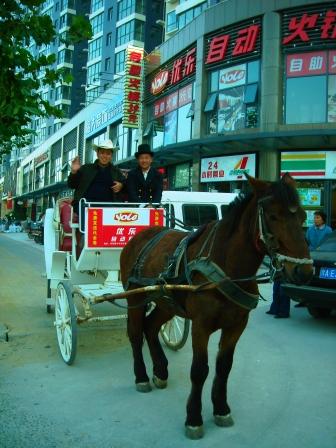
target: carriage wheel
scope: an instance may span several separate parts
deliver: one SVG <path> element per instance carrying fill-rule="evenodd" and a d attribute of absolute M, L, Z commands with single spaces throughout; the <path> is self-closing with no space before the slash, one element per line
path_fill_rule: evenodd
<path fill-rule="evenodd" d="M 47 298 L 51 298 L 51 281 L 49 278 L 47 281 Z M 52 306 L 48 304 L 46 307 L 47 313 L 50 314 L 52 313 Z"/>
<path fill-rule="evenodd" d="M 187 340 L 189 332 L 190 326 L 190 320 L 177 316 L 176 316 L 164 324 L 161 328 L 160 333 L 163 340 L 167 347 L 175 351 L 176 351 L 183 347 Z"/>
<path fill-rule="evenodd" d="M 56 291 L 55 304 L 55 325 L 60 353 L 65 363 L 71 365 L 74 361 L 76 355 L 77 345 L 77 317 L 71 288 L 69 284 L 64 282 L 59 283 Z"/>

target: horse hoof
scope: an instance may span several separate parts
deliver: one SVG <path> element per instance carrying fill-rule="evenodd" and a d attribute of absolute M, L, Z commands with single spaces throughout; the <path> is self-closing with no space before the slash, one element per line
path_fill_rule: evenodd
<path fill-rule="evenodd" d="M 165 389 L 167 386 L 167 380 L 163 380 L 159 378 L 155 375 L 153 375 L 153 384 L 154 384 L 156 388 L 161 389 Z"/>
<path fill-rule="evenodd" d="M 230 413 L 226 415 L 214 415 L 214 421 L 217 426 L 224 427 L 229 427 L 234 425 L 234 421 Z"/>
<path fill-rule="evenodd" d="M 151 391 L 152 390 L 151 386 L 149 382 L 143 382 L 139 383 L 136 383 L 136 390 L 139 392 L 143 393 L 147 393 Z"/>
<path fill-rule="evenodd" d="M 187 438 L 194 440 L 200 439 L 204 436 L 204 432 L 203 425 L 199 426 L 188 426 L 188 424 L 185 428 L 185 434 Z"/>

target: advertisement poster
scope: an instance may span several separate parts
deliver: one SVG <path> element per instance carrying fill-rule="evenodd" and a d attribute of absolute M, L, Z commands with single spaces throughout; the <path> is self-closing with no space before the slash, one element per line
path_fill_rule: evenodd
<path fill-rule="evenodd" d="M 327 67 L 327 52 L 310 52 L 308 53 L 303 53 L 288 55 L 287 58 L 287 77 L 300 76 L 305 76 L 318 75 L 326 73 Z"/>
<path fill-rule="evenodd" d="M 302 188 L 298 188 L 297 191 L 298 191 L 302 206 L 315 206 L 320 207 L 321 205 L 321 189 Z"/>
<path fill-rule="evenodd" d="M 87 247 L 92 248 L 99 248 L 123 247 L 139 232 L 149 226 L 164 226 L 164 209 L 142 208 L 111 208 L 91 208 L 87 209 L 87 230 L 86 239 Z"/>
<path fill-rule="evenodd" d="M 328 79 L 328 122 L 331 123 L 336 123 L 336 76 L 329 76 Z"/>
<path fill-rule="evenodd" d="M 219 93 L 218 108 L 218 133 L 221 133 L 234 130 L 240 129 L 245 127 L 245 105 L 243 101 L 244 97 L 244 88 L 242 85 L 241 87 L 237 87 L 227 90 L 223 93 Z"/>
<path fill-rule="evenodd" d="M 256 154 L 246 154 L 244 155 L 239 155 L 219 157 L 205 158 L 201 160 L 201 175 L 200 182 L 220 182 L 227 181 L 246 180 L 244 173 L 255 176 L 256 166 Z"/>
<path fill-rule="evenodd" d="M 246 64 L 243 64 L 220 70 L 219 75 L 219 89 L 226 89 L 235 87 L 245 85 L 246 81 L 246 76 L 247 72 L 246 68 Z"/>
<path fill-rule="evenodd" d="M 165 115 L 164 120 L 164 145 L 168 145 L 171 144 L 176 143 L 177 133 L 177 111 L 175 110 Z"/>

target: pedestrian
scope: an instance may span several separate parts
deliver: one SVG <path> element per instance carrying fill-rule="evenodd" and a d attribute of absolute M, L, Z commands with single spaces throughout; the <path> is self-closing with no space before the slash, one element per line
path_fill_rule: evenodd
<path fill-rule="evenodd" d="M 290 318 L 290 299 L 284 292 L 282 288 L 280 280 L 274 280 L 273 287 L 273 299 L 269 310 L 265 314 L 274 315 L 274 318 Z"/>
<path fill-rule="evenodd" d="M 137 160 L 138 166 L 128 173 L 127 182 L 128 200 L 129 202 L 152 203 L 160 203 L 161 201 L 163 186 L 163 176 L 154 168 L 152 166 L 154 154 L 151 150 L 149 144 L 142 144 L 138 146 L 138 151 L 134 154 Z"/>
<path fill-rule="evenodd" d="M 325 212 L 321 211 L 314 211 L 314 225 L 308 228 L 306 234 L 306 239 L 309 246 L 310 251 L 316 250 L 326 236 L 332 232 L 332 229 L 326 223 L 326 216 Z"/>
<path fill-rule="evenodd" d="M 93 145 L 97 154 L 97 158 L 94 163 L 86 164 L 81 166 L 78 155 L 72 162 L 71 167 L 71 171 L 68 178 L 68 186 L 75 190 L 74 195 L 73 206 L 74 212 L 78 213 L 79 201 L 83 198 L 91 202 L 118 202 L 119 199 L 118 194 L 123 188 L 126 180 L 119 168 L 115 167 L 112 163 L 112 156 L 115 149 L 111 140 L 107 140 L 97 145 Z"/>

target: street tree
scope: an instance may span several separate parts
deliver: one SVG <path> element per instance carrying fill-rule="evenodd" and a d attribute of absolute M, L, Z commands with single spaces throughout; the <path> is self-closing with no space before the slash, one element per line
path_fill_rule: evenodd
<path fill-rule="evenodd" d="M 41 13 L 44 0 L 2 0 L 0 4 L 0 156 L 11 151 L 15 147 L 23 147 L 31 140 L 33 132 L 28 126 L 33 116 L 38 117 L 62 117 L 62 111 L 52 105 L 42 97 L 41 86 L 55 86 L 57 82 L 70 83 L 73 77 L 65 70 L 52 68 L 57 58 L 54 54 L 34 56 L 29 48 L 32 43 L 41 49 L 54 41 L 54 39 L 59 37 L 50 17 Z M 84 39 L 88 39 L 92 36 L 90 24 L 86 18 L 81 16 L 72 16 L 72 22 L 63 42 L 66 45 L 75 44 Z"/>

